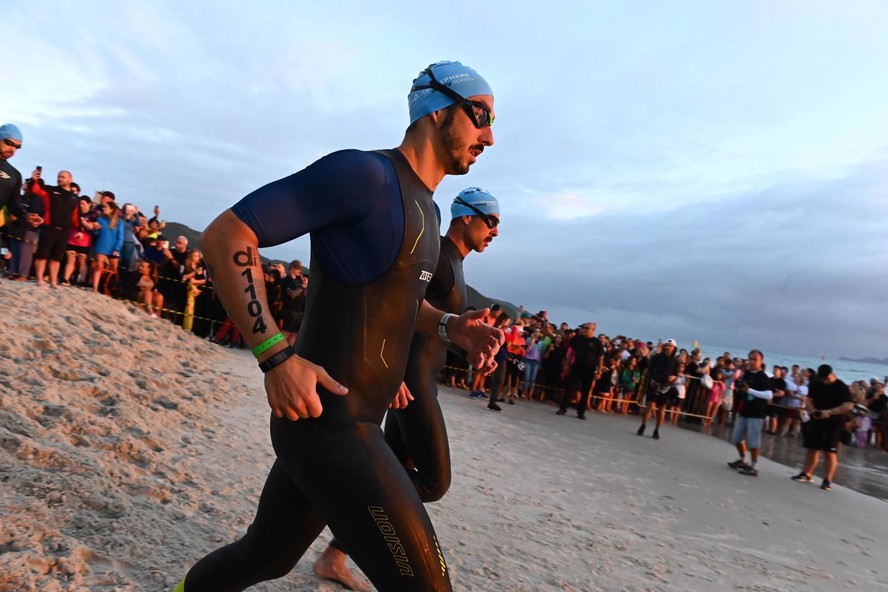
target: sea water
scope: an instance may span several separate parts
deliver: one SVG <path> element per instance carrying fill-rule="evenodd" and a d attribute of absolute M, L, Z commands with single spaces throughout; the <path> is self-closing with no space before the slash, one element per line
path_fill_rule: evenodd
<path fill-rule="evenodd" d="M 795 363 L 802 368 L 810 368 L 816 370 L 822 364 L 829 364 L 838 378 L 847 384 L 860 380 L 868 381 L 874 377 L 885 383 L 888 373 L 888 365 L 868 363 L 822 357 L 812 357 L 782 354 L 762 350 L 766 370 L 769 375 L 771 369 L 774 365 L 785 366 L 790 369 Z M 727 348 L 715 345 L 701 344 L 700 348 L 704 357 L 708 357 L 713 360 L 726 352 L 730 352 L 733 357 L 747 358 L 749 349 Z"/>

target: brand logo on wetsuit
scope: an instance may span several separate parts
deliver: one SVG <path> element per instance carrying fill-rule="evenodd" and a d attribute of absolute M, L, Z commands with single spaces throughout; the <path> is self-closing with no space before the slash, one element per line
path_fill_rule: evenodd
<path fill-rule="evenodd" d="M 420 280 L 429 282 L 432 278 L 433 273 L 428 271 L 422 270 L 419 277 Z"/>
<path fill-rule="evenodd" d="M 414 573 L 410 564 L 404 547 L 396 533 L 394 528 L 387 516 L 383 508 L 378 506 L 369 506 L 368 509 L 382 534 L 395 561 L 400 571 L 400 575 L 413 576 Z"/>

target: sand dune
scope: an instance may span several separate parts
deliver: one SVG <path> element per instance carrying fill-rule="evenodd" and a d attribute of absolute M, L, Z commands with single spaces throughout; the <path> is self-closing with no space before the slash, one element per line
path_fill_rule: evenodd
<path fill-rule="evenodd" d="M 0 591 L 169 591 L 193 562 L 208 551 L 239 536 L 251 520 L 259 491 L 272 460 L 261 376 L 249 353 L 214 346 L 122 303 L 75 289 L 43 290 L 31 284 L 1 282 L 2 322 L 0 333 Z M 666 429 L 660 442 L 634 436 L 635 423 L 627 418 L 593 415 L 587 422 L 556 416 L 547 405 L 523 403 L 493 415 L 479 402 L 445 389 L 441 396 L 453 448 L 454 483 L 443 501 L 429 506 L 457 590 L 506 591 L 681 590 L 886 590 L 883 561 L 888 504 L 837 486 L 829 493 L 790 481 L 788 468 L 762 460 L 759 478 L 741 477 L 724 466 L 735 454 L 726 443 L 687 431 Z M 323 537 L 286 579 L 253 588 L 264 591 L 339 590 L 313 576 L 310 563 L 327 539 Z"/>

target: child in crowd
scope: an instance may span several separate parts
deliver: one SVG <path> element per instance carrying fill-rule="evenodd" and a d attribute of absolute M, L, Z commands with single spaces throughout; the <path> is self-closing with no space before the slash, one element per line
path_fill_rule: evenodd
<path fill-rule="evenodd" d="M 79 197 L 79 222 L 77 226 L 69 230 L 69 235 L 66 254 L 67 259 L 63 273 L 62 285 L 69 285 L 76 270 L 77 283 L 83 286 L 88 286 L 88 268 L 87 263 L 93 241 L 93 234 L 89 230 L 96 228 L 95 223 L 97 217 L 91 208 L 92 204 L 88 197 Z"/>
<path fill-rule="evenodd" d="M 537 376 L 542 360 L 545 344 L 542 340 L 541 330 L 535 327 L 525 342 L 525 353 L 523 359 L 525 366 L 523 373 L 523 396 L 529 400 L 533 400 L 535 389 Z"/>
<path fill-rule="evenodd" d="M 138 263 L 137 274 L 133 281 L 128 295 L 137 302 L 145 306 L 146 312 L 153 318 L 158 318 L 158 311 L 162 310 L 164 301 L 164 297 L 156 288 L 157 269 L 155 265 L 145 260 L 143 260 Z"/>
<path fill-rule="evenodd" d="M 677 376 L 676 381 L 673 385 L 674 393 L 673 397 L 670 401 L 670 405 L 667 409 L 669 416 L 669 420 L 672 425 L 677 425 L 680 415 L 680 411 L 686 399 L 688 378 L 686 371 L 686 363 L 680 361 L 677 367 Z"/>
<path fill-rule="evenodd" d="M 594 385 L 593 396 L 588 405 L 588 410 L 597 410 L 601 412 L 610 413 L 613 396 L 613 384 L 612 379 L 616 363 L 616 359 L 612 358 L 606 356 L 603 362 L 600 376 Z"/>
<path fill-rule="evenodd" d="M 641 378 L 641 374 L 637 368 L 637 359 L 630 356 L 622 366 L 619 373 L 619 393 L 620 403 L 618 407 L 619 412 L 623 414 L 627 414 L 629 410 L 629 405 L 634 401 L 637 388 Z"/>
<path fill-rule="evenodd" d="M 122 247 L 124 236 L 124 225 L 119 219 L 119 206 L 112 200 L 102 206 L 102 213 L 97 220 L 94 232 L 96 237 L 94 246 L 96 259 L 93 275 L 93 292 L 98 292 L 100 283 L 104 275 L 116 274 L 119 254 Z"/>
<path fill-rule="evenodd" d="M 726 385 L 723 373 L 721 369 L 717 368 L 712 371 L 712 386 L 710 390 L 708 406 L 704 423 L 707 426 L 712 425 L 713 420 L 715 420 L 721 407 L 723 396 L 726 389 Z"/>

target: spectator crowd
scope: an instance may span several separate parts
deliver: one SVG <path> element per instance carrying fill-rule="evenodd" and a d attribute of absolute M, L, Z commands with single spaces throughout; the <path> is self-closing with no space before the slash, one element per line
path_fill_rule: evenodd
<path fill-rule="evenodd" d="M 201 337 L 229 347 L 244 347 L 244 340 L 217 298 L 200 251 L 190 245 L 186 236 L 168 237 L 157 205 L 149 217 L 136 203 L 120 203 L 113 191 L 97 190 L 92 198 L 84 194 L 69 171 L 58 171 L 55 185 L 46 184 L 41 167 L 36 167 L 25 182 L 8 161 L 22 145 L 21 133 L 11 123 L 0 127 L 0 271 L 8 281 L 31 281 L 47 289 L 75 286 L 135 303 L 153 318 L 164 318 Z M 746 398 L 734 395 L 748 362 L 727 352 L 713 359 L 703 357 L 700 349 L 679 349 L 671 339 L 661 343 L 595 333 L 594 322 L 571 328 L 567 323 L 553 324 L 544 310 L 532 315 L 521 307 L 513 316 L 494 303 L 486 321 L 504 330 L 507 339 L 499 354 L 497 370 L 490 376 L 474 374 L 457 351 L 451 352 L 440 382 L 468 390 L 471 397 L 488 399 L 489 409 L 501 412 L 500 401 L 513 405 L 518 399 L 558 403 L 560 415 L 573 405 L 582 420 L 586 411 L 623 414 L 643 414 L 648 389 L 655 389 L 662 420 L 675 425 L 681 420 L 706 426 L 734 424 Z M 809 417 L 804 403 L 816 376 L 813 368 L 772 366 L 769 376 L 772 395 L 762 429 L 767 435 L 797 438 Z M 293 344 L 301 326 L 309 280 L 300 260 L 286 266 L 280 261 L 263 265 L 264 281 L 272 311 L 288 341 Z M 875 446 L 888 451 L 888 400 L 881 380 L 848 384 L 855 407 L 847 419 L 848 445 Z M 648 375 L 652 358 L 665 351 L 675 368 L 674 379 L 661 384 Z"/>

